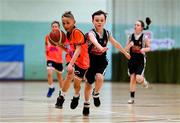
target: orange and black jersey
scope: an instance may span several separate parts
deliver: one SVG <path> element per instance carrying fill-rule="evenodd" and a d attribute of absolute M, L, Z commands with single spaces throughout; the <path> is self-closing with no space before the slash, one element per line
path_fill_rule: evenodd
<path fill-rule="evenodd" d="M 88 46 L 87 41 L 86 43 L 84 35 L 79 29 L 75 28 L 72 30 L 73 31 L 69 33 L 68 31 L 67 35 L 66 33 L 67 39 L 65 43 L 66 48 L 70 49 L 73 52 L 75 52 L 77 44 L 78 45 L 82 46 L 81 47 L 81 51 L 75 63 L 77 66 L 83 69 L 88 69 L 89 67 L 89 61 Z M 67 53 L 66 56 L 66 62 L 69 63 L 72 57 L 71 55 Z"/>

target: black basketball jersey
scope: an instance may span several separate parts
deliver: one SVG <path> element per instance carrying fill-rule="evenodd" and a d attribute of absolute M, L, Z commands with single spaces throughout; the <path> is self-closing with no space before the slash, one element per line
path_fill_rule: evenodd
<path fill-rule="evenodd" d="M 134 33 L 133 33 L 130 38 L 130 42 L 131 40 L 134 44 L 130 49 L 130 53 L 131 57 L 128 63 L 128 65 L 129 73 L 131 74 L 133 73 L 142 75 L 140 74 L 142 74 L 144 70 L 145 60 L 146 62 L 145 58 L 144 54 L 143 54 L 139 51 L 144 47 L 145 47 L 144 39 L 143 35 L 144 36 L 143 32 L 139 37 L 140 38 L 136 39 Z"/>
<path fill-rule="evenodd" d="M 96 31 L 97 30 L 93 29 L 92 30 L 95 34 L 95 36 L 98 42 L 102 47 L 106 47 L 108 42 L 109 36 L 109 31 L 104 29 L 103 30 L 103 35 L 101 38 L 99 35 Z M 89 51 L 90 54 L 105 56 L 106 56 L 106 52 L 103 53 L 98 50 L 100 49 L 98 49 L 94 46 L 95 45 L 90 42 L 88 51 Z"/>
<path fill-rule="evenodd" d="M 133 45 L 130 49 L 130 54 L 136 53 L 140 53 L 140 48 L 141 50 L 144 46 L 145 48 L 145 45 L 143 39 L 144 34 L 142 33 L 140 37 L 137 39 L 135 38 L 135 34 L 133 33 L 130 40 L 131 41 L 134 43 L 134 47 Z"/>

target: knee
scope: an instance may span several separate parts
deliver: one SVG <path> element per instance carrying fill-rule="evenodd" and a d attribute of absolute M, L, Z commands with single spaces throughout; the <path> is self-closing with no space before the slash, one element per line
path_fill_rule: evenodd
<path fill-rule="evenodd" d="M 97 74 L 96 77 L 96 81 L 103 81 L 104 78 L 102 74 Z"/>
<path fill-rule="evenodd" d="M 78 90 L 77 89 L 79 90 L 81 87 L 81 79 L 77 79 L 75 76 L 74 81 L 74 89 Z"/>
<path fill-rule="evenodd" d="M 67 72 L 68 75 L 70 75 L 74 74 L 74 70 L 75 71 L 73 67 L 72 69 L 68 69 Z"/>
<path fill-rule="evenodd" d="M 51 77 L 52 75 L 52 71 L 48 71 L 47 75 L 49 76 L 47 77 Z"/>
<path fill-rule="evenodd" d="M 73 74 L 67 74 L 66 79 L 69 80 L 73 80 L 73 76 L 74 78 Z"/>
<path fill-rule="evenodd" d="M 76 90 L 80 90 L 81 87 L 79 83 L 74 83 L 74 89 Z"/>
<path fill-rule="evenodd" d="M 138 83 L 142 83 L 144 78 L 142 75 L 136 75 L 136 80 Z"/>

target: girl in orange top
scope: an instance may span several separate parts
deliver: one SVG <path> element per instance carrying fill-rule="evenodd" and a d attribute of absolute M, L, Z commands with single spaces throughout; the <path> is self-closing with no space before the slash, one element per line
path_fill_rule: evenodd
<path fill-rule="evenodd" d="M 47 74 L 49 89 L 47 95 L 47 97 L 51 97 L 53 92 L 55 91 L 55 88 L 53 84 L 53 72 L 56 71 L 57 77 L 59 83 L 59 87 L 61 91 L 62 85 L 62 77 L 63 67 L 62 62 L 63 64 L 62 53 L 62 49 L 60 47 L 52 45 L 49 41 L 48 36 L 49 35 L 46 35 L 45 40 L 45 47 L 46 53 L 47 69 Z M 60 27 L 60 25 L 58 21 L 53 21 L 51 24 L 51 29 L 54 30 L 59 29 Z"/>
<path fill-rule="evenodd" d="M 67 33 L 66 36 L 67 36 L 67 40 L 63 45 L 68 49 L 68 53 L 66 55 L 67 69 L 66 67 L 67 73 L 66 77 L 65 79 L 63 83 L 64 83 L 62 90 L 62 91 L 57 99 L 56 105 L 55 103 L 56 108 L 62 108 L 65 99 L 65 95 L 69 88 L 72 80 L 74 79 L 74 95 L 71 104 L 71 109 L 75 109 L 77 107 L 80 95 L 79 92 L 81 87 L 80 86 L 81 82 L 83 79 L 86 72 L 89 67 L 89 63 L 88 46 L 86 42 L 85 41 L 84 35 L 80 30 L 75 27 L 75 21 L 74 17 L 71 12 L 65 12 L 62 16 L 62 20 L 63 26 Z"/>

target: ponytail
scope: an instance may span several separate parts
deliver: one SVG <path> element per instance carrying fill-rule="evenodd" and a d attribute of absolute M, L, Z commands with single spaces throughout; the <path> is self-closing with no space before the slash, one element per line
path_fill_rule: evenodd
<path fill-rule="evenodd" d="M 151 25 L 151 19 L 148 17 L 146 17 L 146 28 L 145 26 L 144 30 L 148 30 L 149 28 L 150 23 Z"/>
<path fill-rule="evenodd" d="M 144 30 L 148 30 L 149 28 L 150 23 L 151 25 L 151 19 L 148 17 L 146 17 L 146 28 L 144 22 L 141 20 L 137 20 L 140 22 L 143 29 Z"/>

